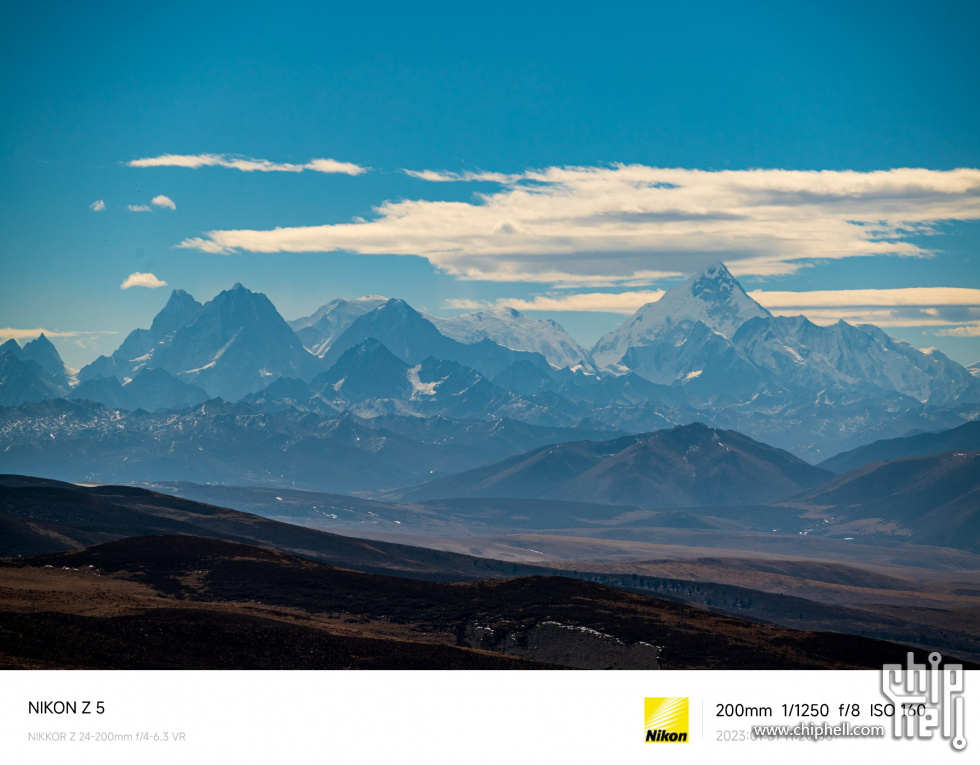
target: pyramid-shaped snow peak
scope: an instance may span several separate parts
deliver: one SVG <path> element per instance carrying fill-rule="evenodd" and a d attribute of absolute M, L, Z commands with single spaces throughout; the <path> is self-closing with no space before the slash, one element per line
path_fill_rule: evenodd
<path fill-rule="evenodd" d="M 772 315 L 748 295 L 722 262 L 710 266 L 669 290 L 657 301 L 644 305 L 618 329 L 602 337 L 593 349 L 592 356 L 599 368 L 609 368 L 617 364 L 632 347 L 650 344 L 679 325 L 702 322 L 709 328 L 730 339 L 738 328 L 750 319 Z"/>

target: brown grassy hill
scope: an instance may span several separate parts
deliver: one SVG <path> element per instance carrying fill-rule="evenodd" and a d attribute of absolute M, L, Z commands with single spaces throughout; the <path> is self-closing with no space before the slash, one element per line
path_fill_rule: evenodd
<path fill-rule="evenodd" d="M 277 552 L 229 542 L 183 536 L 129 538 L 67 553 L 0 561 L 0 667 L 181 668 L 302 668 L 525 667 L 534 666 L 757 669 L 870 668 L 905 659 L 906 646 L 854 636 L 790 630 L 747 622 L 696 608 L 570 578 L 534 577 L 463 583 L 429 582 L 353 572 Z"/>
<path fill-rule="evenodd" d="M 980 551 L 980 452 L 949 452 L 936 455 L 903 459 L 864 466 L 792 498 L 792 506 L 812 510 L 835 519 L 827 530 L 832 531 L 849 522 L 860 528 L 860 521 L 867 519 L 879 520 L 886 531 L 899 534 L 918 544 L 944 545 L 975 552 Z"/>
<path fill-rule="evenodd" d="M 69 550 L 105 541 L 143 535 L 182 534 L 215 538 L 274 548 L 338 565 L 372 571 L 454 580 L 479 578 L 487 573 L 478 571 L 478 558 L 399 544 L 368 541 L 302 527 L 228 509 L 127 486 L 106 486 L 86 487 L 24 476 L 0 475 L 0 530 L 10 534 L 0 534 L 0 556 L 28 555 Z"/>

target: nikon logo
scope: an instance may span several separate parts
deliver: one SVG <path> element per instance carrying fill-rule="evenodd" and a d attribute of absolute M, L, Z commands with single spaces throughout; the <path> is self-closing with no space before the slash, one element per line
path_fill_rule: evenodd
<path fill-rule="evenodd" d="M 647 729 L 646 734 L 646 742 L 686 742 L 689 734 L 685 733 L 669 732 L 664 729 L 653 730 Z"/>
<path fill-rule="evenodd" d="M 687 742 L 689 733 L 688 726 L 689 699 L 685 697 L 665 697 L 660 698 L 646 698 L 644 703 L 646 736 L 645 741 L 649 743 L 676 743 Z"/>

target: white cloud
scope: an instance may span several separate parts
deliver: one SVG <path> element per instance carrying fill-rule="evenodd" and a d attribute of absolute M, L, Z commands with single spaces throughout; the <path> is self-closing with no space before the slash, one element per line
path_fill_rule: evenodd
<path fill-rule="evenodd" d="M 181 248 L 190 248 L 199 250 L 203 252 L 225 255 L 230 254 L 234 251 L 212 241 L 199 238 L 186 240 L 177 246 Z"/>
<path fill-rule="evenodd" d="M 942 287 L 938 288 L 866 289 L 812 291 L 804 292 L 754 291 L 747 293 L 756 301 L 768 308 L 788 308 L 851 306 L 980 306 L 980 289 Z"/>
<path fill-rule="evenodd" d="M 802 314 L 815 324 L 829 325 L 841 320 L 853 325 L 866 324 L 873 324 L 880 327 L 947 326 L 960 323 L 943 317 L 936 309 L 924 309 L 911 311 L 893 308 L 851 308 L 844 307 L 835 309 L 811 308 L 799 310 L 771 309 L 772 313 L 779 316 L 796 316 Z"/>
<path fill-rule="evenodd" d="M 450 309 L 476 310 L 507 307 L 522 311 L 574 311 L 631 314 L 644 304 L 656 301 L 664 294 L 663 290 L 616 293 L 590 293 L 536 296 L 531 299 L 503 298 L 492 301 L 476 301 L 468 299 L 450 299 L 444 302 L 444 307 Z"/>
<path fill-rule="evenodd" d="M 275 163 L 268 160 L 251 158 L 225 154 L 211 154 L 183 155 L 167 154 L 154 157 L 137 159 L 126 163 L 129 167 L 145 168 L 152 167 L 178 167 L 194 169 L 205 167 L 223 167 L 248 172 L 301 172 L 305 170 L 331 174 L 344 174 L 354 176 L 368 172 L 369 168 L 363 167 L 353 163 L 342 162 L 327 158 L 312 159 L 306 164 Z"/>
<path fill-rule="evenodd" d="M 176 210 L 176 205 L 169 197 L 162 195 L 158 195 L 151 200 L 151 202 L 154 206 Z"/>
<path fill-rule="evenodd" d="M 353 163 L 343 162 L 327 158 L 313 159 L 302 168 L 322 173 L 335 174 L 343 174 L 355 176 L 368 172 L 370 168 L 363 167 Z"/>
<path fill-rule="evenodd" d="M 442 308 L 447 309 L 454 309 L 470 311 L 477 311 L 485 309 L 498 307 L 498 301 L 483 301 L 464 298 L 451 298 L 443 302 Z M 504 305 L 511 305 L 509 302 Z"/>
<path fill-rule="evenodd" d="M 817 324 L 830 324 L 842 319 L 852 324 L 871 323 L 880 326 L 950 326 L 965 323 L 975 314 L 980 316 L 980 289 L 943 287 L 937 288 L 871 289 L 799 292 L 753 291 L 748 294 L 776 315 L 804 315 Z"/>
<path fill-rule="evenodd" d="M 107 207 L 102 199 L 96 201 L 89 205 L 89 209 L 97 212 L 104 211 Z"/>
<path fill-rule="evenodd" d="M 609 167 L 554 167 L 518 175 L 408 171 L 413 177 L 437 182 L 491 180 L 503 185 L 499 192 L 477 195 L 469 202 L 414 200 L 388 201 L 376 208 L 376 218 L 338 224 L 258 230 L 211 231 L 177 245 L 212 252 L 317 252 L 346 251 L 365 254 L 396 254 L 422 256 L 443 272 L 473 280 L 642 285 L 643 274 L 690 273 L 721 258 L 736 275 L 776 275 L 793 273 L 809 261 L 866 256 L 928 257 L 933 253 L 910 240 L 913 235 L 931 235 L 937 221 L 980 219 L 980 169 L 937 171 L 907 168 L 873 172 L 760 170 L 712 171 L 655 168 L 639 165 L 616 165 Z"/>
<path fill-rule="evenodd" d="M 120 288 L 125 290 L 134 287 L 144 287 L 153 289 L 166 286 L 166 282 L 159 279 L 152 273 L 133 272 L 122 283 Z"/>
<path fill-rule="evenodd" d="M 126 206 L 128 210 L 134 212 L 149 212 L 153 209 L 148 205 L 143 204 L 137 205 L 133 205 L 131 204 Z"/>
<path fill-rule="evenodd" d="M 44 328 L 23 329 L 6 327 L 0 329 L 0 342 L 5 342 L 10 339 L 19 340 L 33 340 L 43 333 L 47 338 L 58 337 L 70 337 L 109 334 L 119 334 L 115 331 L 65 331 L 51 330 Z"/>
<path fill-rule="evenodd" d="M 980 337 L 980 323 L 969 325 L 943 330 L 936 331 L 937 335 L 960 337 Z"/>
<path fill-rule="evenodd" d="M 522 175 L 507 174 L 488 172 L 468 172 L 460 173 L 426 170 L 422 171 L 406 170 L 402 171 L 411 177 L 431 182 L 491 182 L 503 184 L 513 184 L 523 179 Z"/>
<path fill-rule="evenodd" d="M 871 323 L 881 326 L 956 326 L 980 317 L 980 289 L 958 288 L 908 288 L 904 289 L 872 289 L 798 292 L 757 290 L 749 293 L 751 297 L 777 315 L 787 316 L 804 315 L 816 324 L 832 324 L 841 319 L 853 324 Z M 494 300 L 450 299 L 442 307 L 449 309 L 477 310 L 485 308 L 511 307 L 523 311 L 579 311 L 630 314 L 646 303 L 655 301 L 663 294 L 663 290 L 641 291 L 615 293 L 545 294 L 528 299 L 516 298 L 502 298 Z M 939 333 L 960 336 L 972 336 L 968 328 L 959 327 Z"/>

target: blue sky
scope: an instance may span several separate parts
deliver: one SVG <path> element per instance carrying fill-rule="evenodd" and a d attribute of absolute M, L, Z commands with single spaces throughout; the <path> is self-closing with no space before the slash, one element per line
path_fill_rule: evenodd
<path fill-rule="evenodd" d="M 980 13 L 974 3 L 825 3 L 811 9 L 776 3 L 499 4 L 276 6 L 249 3 L 79 6 L 44 2 L 8 8 L 0 36 L 3 112 L 0 128 L 0 334 L 21 337 L 45 327 L 73 367 L 114 349 L 132 327 L 147 326 L 174 286 L 205 300 L 237 281 L 268 294 L 287 319 L 306 314 L 331 298 L 372 293 L 404 298 L 417 307 L 444 315 L 505 302 L 557 320 L 587 346 L 635 307 L 712 260 L 722 260 L 774 311 L 805 314 L 818 321 L 871 321 L 921 347 L 938 347 L 965 364 L 980 358 Z M 241 158 L 285 166 L 267 171 L 242 169 Z M 167 286 L 119 288 L 131 274 L 153 274 L 134 281 Z M 301 168 L 319 158 L 343 164 Z"/>

